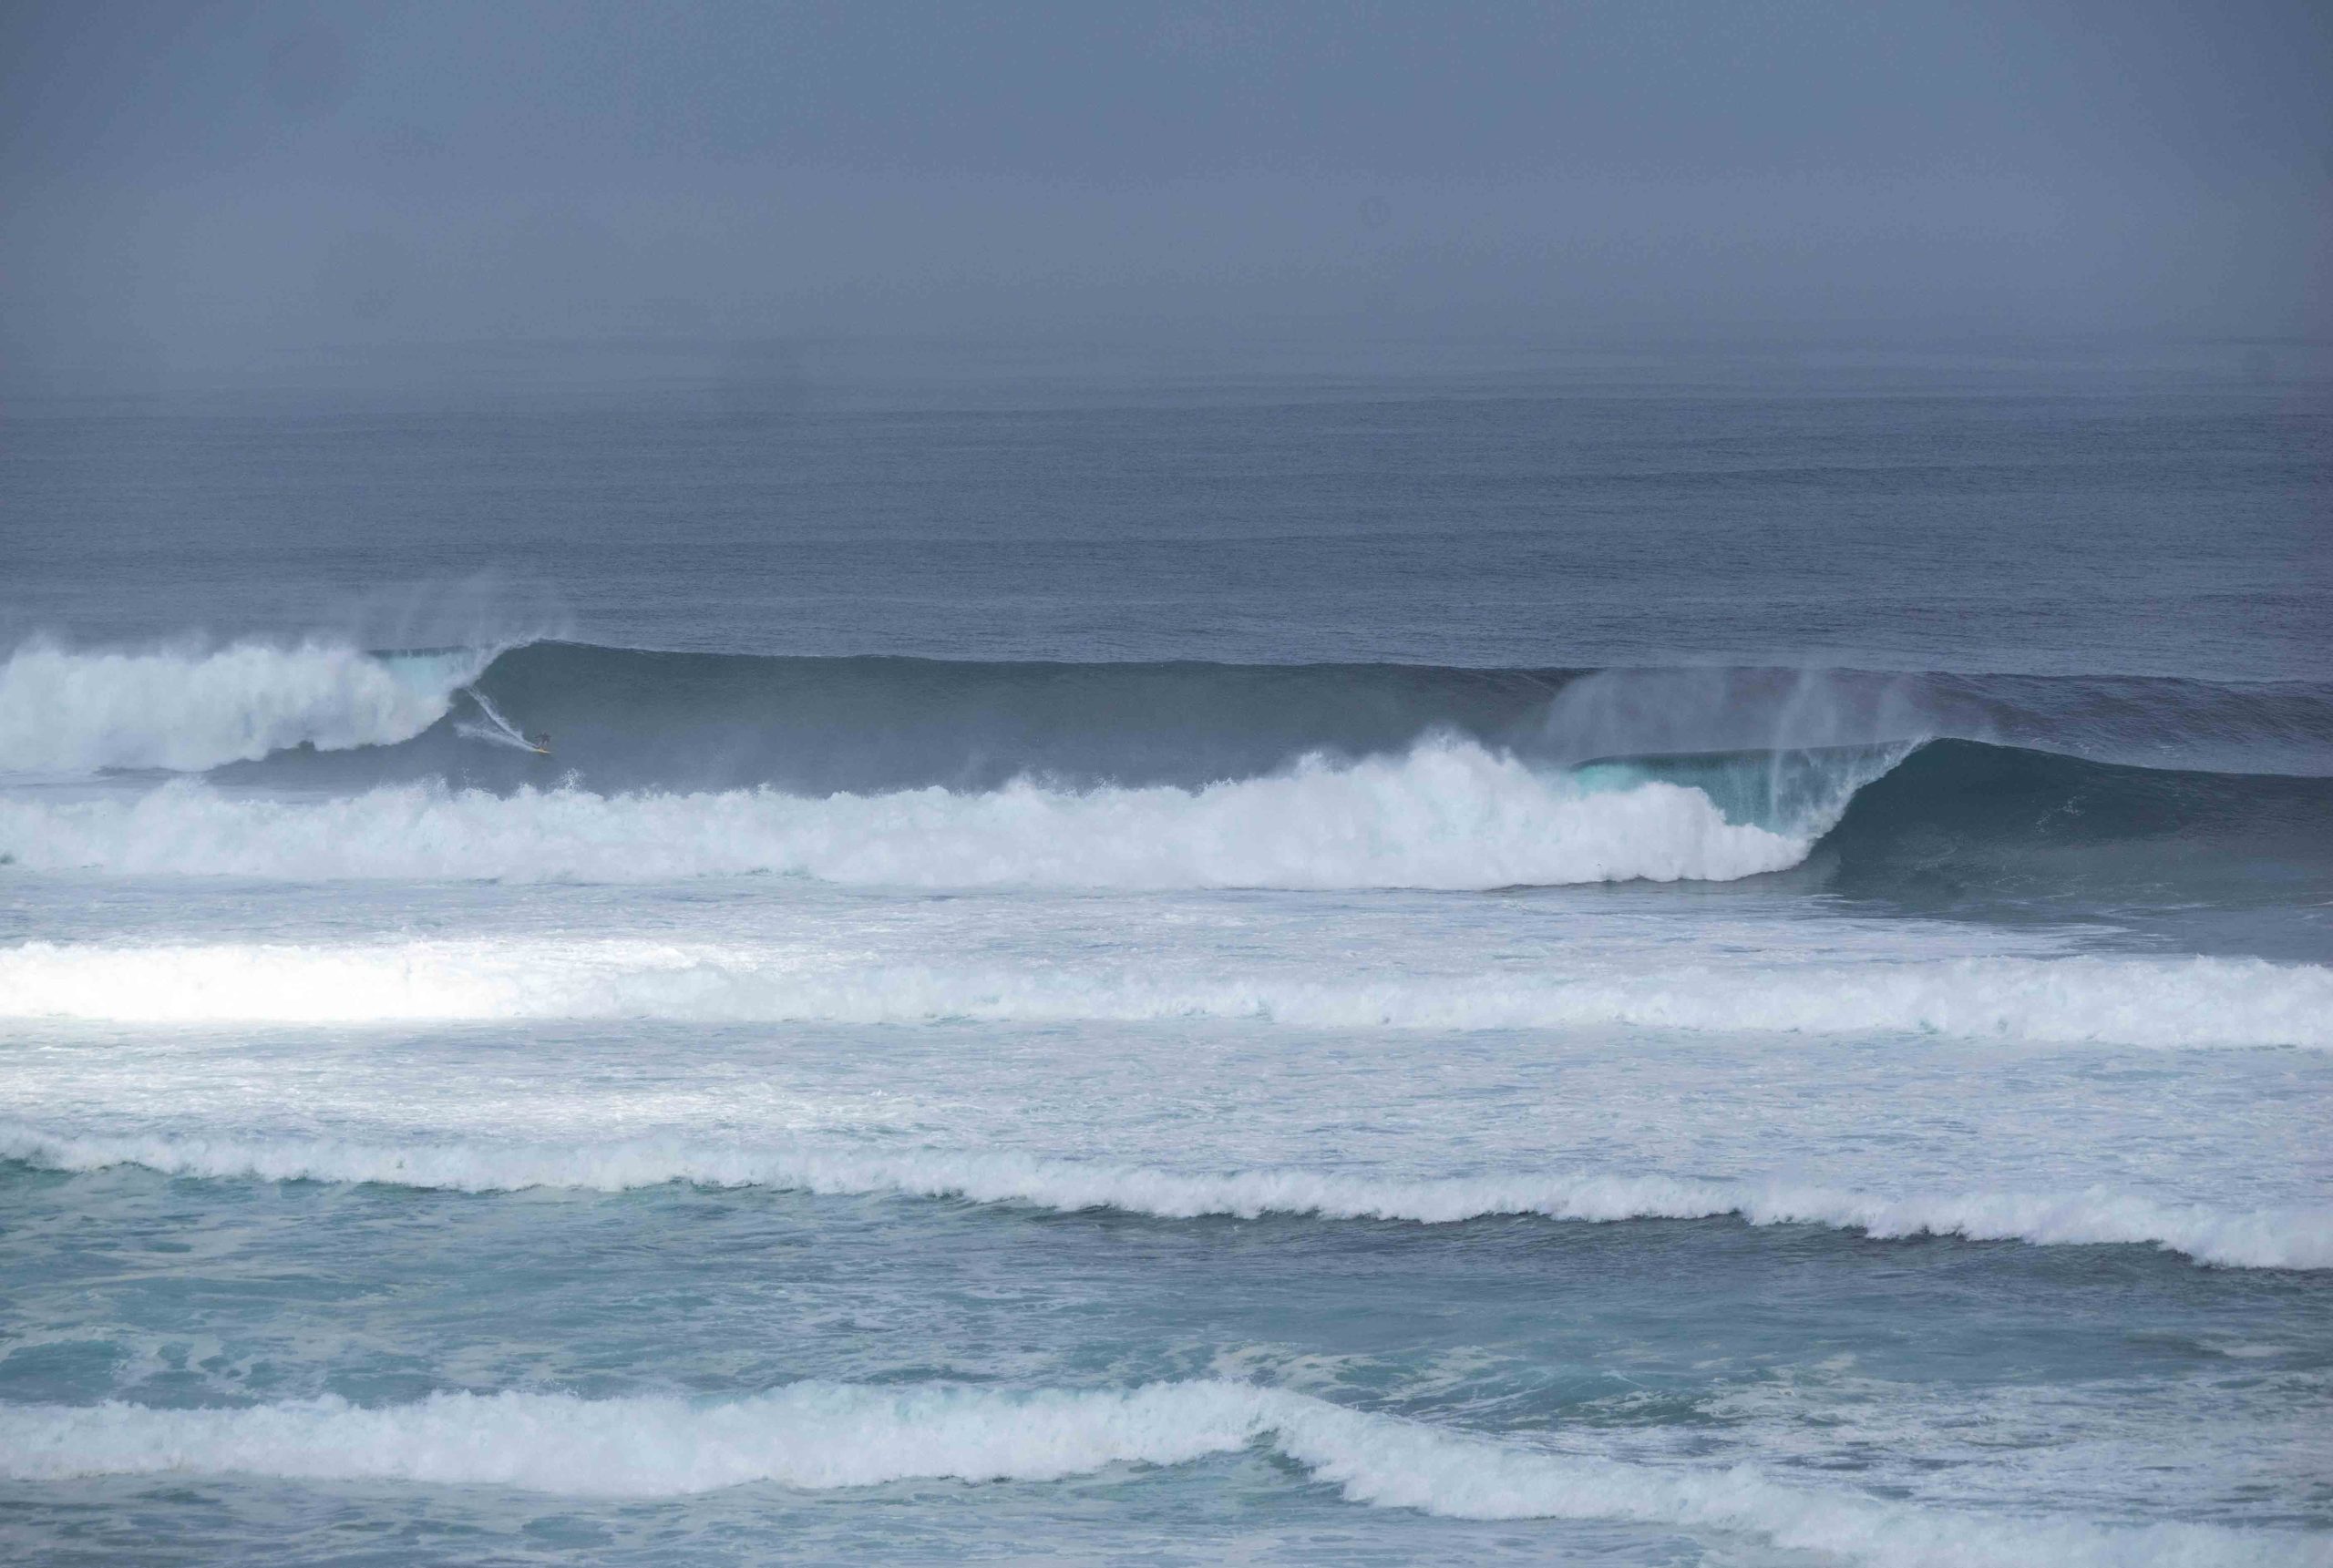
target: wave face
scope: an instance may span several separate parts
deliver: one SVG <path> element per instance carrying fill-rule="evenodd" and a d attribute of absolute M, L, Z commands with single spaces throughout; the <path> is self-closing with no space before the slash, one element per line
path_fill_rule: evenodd
<path fill-rule="evenodd" d="M 374 656 L 349 647 L 311 641 L 289 647 L 251 642 L 204 651 L 75 651 L 40 641 L 21 646 L 0 667 L 0 773 L 80 773 L 113 768 L 198 771 L 302 746 L 325 752 L 388 747 L 417 737 L 447 716 L 455 692 L 474 672 L 478 660 L 465 654 Z"/>
<path fill-rule="evenodd" d="M 932 886 L 1478 888 L 1637 879 L 1722 881 L 1794 868 L 1802 886 L 1948 914 L 1967 904 L 2063 918 L 2099 909 L 2314 909 L 2333 901 L 2333 689 L 2311 684 L 1724 669 L 1596 671 L 1374 665 L 1017 664 L 660 653 L 540 641 L 499 653 L 370 656 L 323 643 L 178 654 L 18 650 L 0 684 L 0 768 L 201 770 L 214 790 L 169 788 L 142 802 L 13 799 L 0 804 L 0 854 L 37 868 L 281 877 L 633 881 L 770 872 L 858 884 Z M 2190 917 L 2181 941 L 2313 958 L 2328 939 L 2313 927 L 2268 931 Z M 549 732 L 552 754 L 536 754 L 519 737 Z"/>
<path fill-rule="evenodd" d="M 2292 1206 L 2239 1210 L 2172 1202 L 2098 1185 L 2063 1192 L 1982 1191 L 1897 1196 L 1808 1184 L 1597 1173 L 1419 1179 L 1289 1168 L 1207 1173 L 1043 1158 L 1009 1153 L 875 1153 L 832 1147 L 768 1147 L 669 1136 L 578 1144 L 530 1144 L 510 1141 L 427 1143 L 282 1136 L 81 1135 L 0 1122 L 0 1157 L 45 1169 L 86 1172 L 129 1163 L 172 1176 L 365 1184 L 476 1193 L 550 1188 L 617 1193 L 679 1182 L 711 1187 L 766 1187 L 831 1195 L 878 1194 L 1025 1205 L 1066 1212 L 1105 1208 L 1171 1219 L 1277 1214 L 1444 1225 L 1508 1214 L 1589 1223 L 1736 1217 L 1752 1225 L 1814 1225 L 1888 1240 L 1935 1235 L 2049 1245 L 2131 1245 L 2153 1246 L 2219 1266 L 2306 1270 L 2333 1269 L 2333 1211 Z"/>
<path fill-rule="evenodd" d="M 856 884 L 922 886 L 1472 888 L 1625 880 L 1732 879 L 1790 866 L 1804 856 L 1811 835 L 1729 821 L 1703 792 L 1655 780 L 1600 790 L 1454 741 L 1341 767 L 1315 759 L 1280 775 L 1186 790 L 1166 786 L 1069 791 L 1023 781 L 982 794 L 936 789 L 807 799 L 766 790 L 608 797 L 574 789 L 499 794 L 426 785 L 388 786 L 321 803 L 237 798 L 195 784 L 162 788 L 133 802 L 0 799 L 0 848 L 28 867 L 156 875 L 226 875 L 299 880 L 365 877 L 634 880 L 772 872 Z"/>
<path fill-rule="evenodd" d="M 1635 880 L 1721 882 L 1788 870 L 1807 887 L 1946 912 L 1970 902 L 2070 911 L 2155 905 L 2317 908 L 2333 899 L 2333 779 L 2144 769 L 1966 742 L 1822 752 L 1649 758 L 1555 771 L 1465 741 L 1440 740 L 1395 756 L 1342 764 L 1314 756 L 1279 774 L 1201 786 L 1075 787 L 1022 779 L 985 793 L 925 788 L 865 795 L 800 796 L 769 789 L 602 795 L 570 784 L 504 793 L 427 782 L 371 787 L 350 795 L 283 799 L 182 780 L 136 798 L 0 795 L 0 854 L 34 869 L 156 876 L 631 882 L 772 872 L 864 886 L 1126 888 L 1491 888 Z M 2299 937 L 2284 956 L 2316 958 L 2323 944 Z"/>
<path fill-rule="evenodd" d="M 2226 772 L 2333 774 L 2333 688 L 2294 682 L 2229 685 L 2175 680 L 2040 678 L 1715 668 L 1598 671 L 1391 665 L 1048 664 L 661 653 L 547 641 L 504 651 L 428 732 L 355 755 L 298 753 L 226 771 L 223 781 L 350 789 L 429 778 L 502 792 L 565 776 L 595 792 L 702 792 L 759 787 L 802 794 L 886 793 L 932 786 L 980 794 L 1030 777 L 1062 787 L 1172 785 L 1187 789 L 1285 771 L 1310 755 L 1338 763 L 1403 754 L 1440 735 L 1554 769 L 1607 758 L 1886 746 L 1940 736 L 2061 752 L 2099 761 Z M 548 760 L 495 744 L 488 710 L 527 733 L 550 732 L 556 755 Z"/>
<path fill-rule="evenodd" d="M 2317 1543 L 2286 1534 L 2201 1525 L 2100 1526 L 2034 1520 L 1996 1520 L 1781 1483 L 1742 1468 L 1710 1473 L 1552 1450 L 1346 1407 L 1303 1394 L 1217 1379 L 1091 1390 L 807 1383 L 716 1403 L 651 1396 L 596 1399 L 538 1393 L 438 1393 L 416 1403 L 364 1408 L 335 1398 L 228 1409 L 162 1409 L 126 1404 L 0 1406 L 0 1476 L 41 1482 L 84 1476 L 239 1473 L 311 1480 L 495 1485 L 575 1497 L 670 1498 L 762 1481 L 806 1491 L 863 1487 L 910 1480 L 1053 1481 L 1122 1465 L 1179 1466 L 1262 1444 L 1353 1503 L 1475 1520 L 1582 1519 L 1752 1533 L 1784 1549 L 1878 1563 L 2266 1563 L 2309 1560 Z"/>
<path fill-rule="evenodd" d="M 2333 823 L 2333 781 L 2304 777 L 2230 774 L 2107 764 L 2049 753 L 1941 740 L 1922 748 L 1917 764 L 1875 783 L 1841 815 L 1831 842 L 1843 856 L 1869 866 L 1923 857 L 1930 861 L 1964 860 L 1989 850 L 2018 854 L 2134 845 L 2160 861 L 2236 856 L 2257 865 L 2322 859 Z"/>
<path fill-rule="evenodd" d="M 634 940 L 505 940 L 325 946 L 229 943 L 158 947 L 26 945 L 0 951 L 0 1016 L 179 1025 L 336 1025 L 656 1018 L 725 1023 L 909 1023 L 949 1020 L 1036 1024 L 1257 1019 L 1293 1028 L 1454 1030 L 1622 1027 L 1829 1035 L 1939 1034 L 1984 1040 L 2174 1047 L 2276 1044 L 2333 1050 L 2333 968 L 2246 959 L 2066 957 L 1680 967 L 1376 979 L 1224 973 L 1197 979 L 1086 966 L 1072 970 L 820 960 L 786 948 Z"/>
<path fill-rule="evenodd" d="M 654 653 L 546 641 L 500 652 L 375 655 L 322 642 L 184 652 L 76 652 L 28 644 L 0 671 L 0 771 L 162 768 L 204 773 L 207 785 L 72 802 L 18 794 L 0 802 L 0 854 L 36 868 L 283 877 L 632 881 L 771 872 L 857 884 L 930 886 L 1473 888 L 1641 879 L 1723 881 L 1796 868 L 1803 886 L 1949 913 L 1964 903 L 2041 909 L 2320 907 L 2333 900 L 2333 688 L 2282 683 L 1709 669 L 1586 671 L 1389 666 L 1041 665 Z M 2317 957 L 2320 933 L 2187 930 L 2195 945 Z M 547 731 L 552 755 L 536 754 L 519 737 Z"/>
<path fill-rule="evenodd" d="M 1796 877 L 1824 891 L 1922 914 L 2111 921 L 2156 928 L 2189 950 L 2232 950 L 2316 961 L 2333 950 L 2333 780 L 2141 768 L 1958 741 L 1937 741 L 1855 794 Z"/>

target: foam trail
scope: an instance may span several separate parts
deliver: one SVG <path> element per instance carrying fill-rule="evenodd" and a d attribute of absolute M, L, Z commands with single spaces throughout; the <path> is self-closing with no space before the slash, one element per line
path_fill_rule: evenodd
<path fill-rule="evenodd" d="M 74 651 L 36 641 L 18 647 L 0 667 L 0 772 L 84 772 L 105 768 L 200 770 L 305 743 L 325 750 L 392 743 L 416 736 L 447 712 L 453 690 L 475 673 L 486 654 L 377 658 L 344 645 L 311 641 L 289 647 L 246 641 L 214 650 Z"/>
<path fill-rule="evenodd" d="M 478 739 L 527 752 L 533 752 L 537 749 L 492 703 L 484 694 L 470 687 L 464 687 L 462 692 L 472 700 L 487 722 L 484 725 L 466 721 L 456 723 L 456 732 L 468 738 Z"/>
<path fill-rule="evenodd" d="M 1593 1173 L 1415 1179 L 1297 1168 L 1202 1173 L 1046 1159 L 1002 1152 L 867 1153 L 843 1148 L 751 1146 L 677 1136 L 550 1145 L 513 1143 L 387 1143 L 294 1136 L 82 1135 L 0 1122 L 0 1157 L 47 1169 L 87 1172 L 130 1163 L 173 1176 L 360 1183 L 479 1193 L 545 1187 L 612 1192 L 683 1182 L 718 1187 L 759 1186 L 834 1195 L 882 1194 L 1028 1205 L 1066 1212 L 1105 1208 L 1164 1217 L 1294 1215 L 1444 1224 L 1506 1214 L 1596 1223 L 1737 1216 L 1752 1225 L 1813 1224 L 1893 1240 L 1931 1234 L 2046 1245 L 2148 1245 L 2225 1267 L 2333 1268 L 2333 1211 L 2298 1207 L 2234 1211 L 2157 1200 L 2099 1186 L 2059 1194 L 1987 1192 L 1891 1196 L 1805 1184 Z"/>
<path fill-rule="evenodd" d="M 2070 956 L 1659 968 L 1605 964 L 1583 970 L 1317 979 L 1277 973 L 1177 975 L 1095 968 L 952 968 L 838 958 L 816 949 L 606 939 L 523 939 L 324 945 L 219 944 L 122 947 L 33 942 L 0 950 L 0 1016 L 148 1024 L 353 1025 L 447 1021 L 663 1019 L 724 1023 L 1122 1022 L 1221 1019 L 1318 1029 L 1450 1030 L 1620 1027 L 1838 1035 L 1935 1034 L 2045 1043 L 2110 1043 L 2157 1048 L 2276 1045 L 2333 1050 L 2333 968 L 2243 958 Z"/>
<path fill-rule="evenodd" d="M 1187 790 L 1168 787 L 1054 790 L 1026 781 L 979 795 L 930 788 L 873 795 L 791 796 L 766 791 L 606 797 L 577 790 L 499 795 L 413 786 L 315 803 L 232 799 L 191 782 L 170 784 L 134 802 L 0 800 L 0 849 L 28 867 L 153 875 L 230 875 L 288 879 L 393 878 L 632 881 L 776 871 L 852 884 L 930 886 L 1467 888 L 1625 880 L 1732 879 L 1795 865 L 1826 823 L 1787 834 L 1729 821 L 1702 791 L 1661 782 L 1599 792 L 1465 742 L 1432 742 L 1403 756 L 1339 766 L 1311 758 L 1287 774 Z"/>
<path fill-rule="evenodd" d="M 588 1400 L 564 1395 L 439 1393 L 417 1403 L 364 1409 L 334 1398 L 231 1409 L 159 1409 L 125 1404 L 0 1406 L 0 1476 L 44 1483 L 84 1476 L 247 1473 L 303 1480 L 504 1486 L 570 1496 L 627 1498 L 683 1496 L 755 1482 L 822 1491 L 916 1479 L 1048 1481 L 1126 1464 L 1176 1466 L 1265 1443 L 1355 1503 L 1476 1520 L 1591 1519 L 1758 1535 L 1782 1547 L 1894 1564 L 2038 1561 L 2130 1564 L 2327 1562 L 2321 1542 L 2287 1532 L 2181 1524 L 2112 1528 L 2060 1520 L 1991 1520 L 1773 1481 L 1747 1469 L 1675 1470 L 1551 1451 L 1351 1409 L 1290 1392 L 1218 1380 L 1099 1390 L 1013 1390 L 940 1385 L 887 1387 L 807 1383 L 719 1403 L 643 1397 Z"/>

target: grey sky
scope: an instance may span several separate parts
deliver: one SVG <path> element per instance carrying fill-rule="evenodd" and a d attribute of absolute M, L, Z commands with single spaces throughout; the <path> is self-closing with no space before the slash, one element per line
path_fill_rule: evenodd
<path fill-rule="evenodd" d="M 2099 330 L 2274 335 L 2333 332 L 2333 8 L 2307 3 L 2207 5 L 914 5 L 503 4 L 369 5 L 10 4 L 0 25 L 0 342 L 16 372 L 179 374 L 481 339 L 812 337 L 874 333 L 1792 333 L 1992 336 Z"/>

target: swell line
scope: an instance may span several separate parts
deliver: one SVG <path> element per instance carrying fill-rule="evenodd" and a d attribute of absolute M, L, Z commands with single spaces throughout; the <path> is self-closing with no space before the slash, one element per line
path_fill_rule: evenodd
<path fill-rule="evenodd" d="M 1267 969 L 1187 974 L 1112 967 L 968 966 L 837 957 L 791 947 L 606 938 L 510 938 L 333 944 L 234 943 L 129 945 L 29 943 L 0 950 L 0 1018 L 196 1026 L 383 1025 L 423 1021 L 675 1020 L 722 1023 L 1149 1022 L 1201 1020 L 1304 1029 L 1444 1030 L 1618 1028 L 1832 1036 L 1931 1034 L 1980 1040 L 2173 1049 L 2281 1046 L 2333 1050 L 2333 968 L 2238 958 L 2081 955 L 1658 966 L 1643 962 L 1421 976 L 1314 978 Z"/>
<path fill-rule="evenodd" d="M 1752 1226 L 1812 1225 L 1890 1241 L 1932 1235 L 2048 1245 L 2144 1245 L 2220 1266 L 2311 1270 L 2333 1267 L 2333 1210 L 2298 1206 L 2235 1211 L 2163 1201 L 2099 1185 L 2056 1193 L 1984 1191 L 1893 1196 L 1800 1184 L 1601 1173 L 1411 1179 L 1299 1168 L 1199 1173 L 1047 1159 L 1018 1153 L 926 1151 L 888 1154 L 845 1149 L 729 1144 L 676 1136 L 573 1144 L 375 1142 L 286 1136 L 65 1133 L 19 1122 L 0 1124 L 0 1159 L 67 1173 L 131 1164 L 176 1177 L 366 1184 L 483 1194 L 548 1188 L 614 1193 L 680 1183 L 715 1188 L 763 1187 L 827 1195 L 888 1195 L 1075 1211 L 1107 1209 L 1168 1219 L 1280 1215 L 1337 1221 L 1389 1220 L 1443 1226 L 1504 1215 L 1601 1224 L 1734 1217 Z"/>
<path fill-rule="evenodd" d="M 1721 1471 L 1663 1467 L 1547 1450 L 1269 1388 L 1211 1379 L 1084 1390 L 800 1383 L 743 1398 L 697 1402 L 654 1395 L 588 1399 L 562 1394 L 441 1392 L 410 1403 L 363 1408 L 333 1397 L 227 1409 L 163 1409 L 115 1402 L 93 1406 L 0 1405 L 0 1476 L 43 1482 L 81 1476 L 241 1473 L 313 1480 L 504 1486 L 572 1497 L 680 1497 L 761 1481 L 812 1491 L 911 1480 L 1049 1482 L 1122 1465 L 1176 1467 L 1263 1444 L 1355 1504 L 1473 1520 L 1603 1519 L 1750 1533 L 1788 1549 L 1891 1564 L 2035 1561 L 2109 1564 L 2326 1562 L 2323 1542 L 2287 1532 L 2184 1524 L 2104 1526 L 2059 1520 L 1990 1520 L 1840 1491 L 1783 1484 L 1739 1467 Z"/>

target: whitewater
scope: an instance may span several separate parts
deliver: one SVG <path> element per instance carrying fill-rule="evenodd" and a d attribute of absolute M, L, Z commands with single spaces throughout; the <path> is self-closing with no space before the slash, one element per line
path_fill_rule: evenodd
<path fill-rule="evenodd" d="M 957 968 L 836 956 L 810 946 L 752 947 L 615 940 L 410 942 L 332 948 L 262 945 L 149 948 L 27 944 L 0 950 L 0 1015 L 161 1024 L 342 1024 L 646 1019 L 735 1023 L 916 1023 L 955 1020 L 1035 1025 L 1220 1018 L 1307 1029 L 1482 1030 L 1609 1025 L 1827 1035 L 1936 1034 L 2043 1042 L 2092 1041 L 2162 1048 L 2283 1045 L 2333 1050 L 2333 969 L 2246 959 L 2077 957 L 1694 965 L 1618 973 L 1608 959 L 1570 975 L 1494 973 L 1331 982 L 1283 973 L 1175 975 L 1097 964 L 1074 976 L 1034 968 Z"/>
<path fill-rule="evenodd" d="M 1055 1481 L 1124 1464 L 1175 1466 L 1264 1442 L 1356 1503 L 1468 1519 L 1609 1518 L 1749 1532 L 1783 1547 L 1896 1564 L 1982 1563 L 2040 1548 L 2071 1563 L 2235 1563 L 2276 1562 L 2282 1543 L 2256 1533 L 2189 1527 L 2112 1530 L 2003 1528 L 1784 1486 L 1743 1470 L 1710 1478 L 1447 1435 L 1418 1423 L 1350 1410 L 1312 1398 L 1219 1382 L 1187 1382 L 1108 1392 L 1040 1391 L 1006 1395 L 966 1388 L 888 1389 L 811 1384 L 732 1403 L 699 1407 L 667 1399 L 594 1402 L 545 1396 L 439 1396 L 414 1407 L 361 1409 L 335 1400 L 231 1412 L 31 1409 L 0 1412 L 0 1437 L 19 1458 L 0 1464 L 19 1477 L 244 1471 L 287 1477 L 492 1484 L 582 1496 L 671 1497 L 765 1480 L 799 1490 L 865 1487 L 912 1478 Z"/>
<path fill-rule="evenodd" d="M 195 784 L 163 787 L 135 799 L 0 804 L 0 845 L 36 868 L 318 879 L 356 877 L 656 880 L 766 871 L 850 882 L 925 886 L 1023 885 L 1138 887 L 1485 887 L 1526 883 L 1736 878 L 1795 864 L 1808 838 L 1725 819 L 1705 794 L 1660 782 L 1597 794 L 1469 745 L 1428 744 L 1404 757 L 1341 767 L 1309 761 L 1282 777 L 1228 782 L 1205 788 L 1064 791 L 1029 782 L 971 796 L 939 789 L 813 800 L 765 791 L 606 797 L 581 790 L 524 791 L 511 796 L 411 785 L 318 804 L 235 799 Z"/>
<path fill-rule="evenodd" d="M 73 774 L 105 769 L 158 769 L 194 772 L 301 745 L 333 751 L 391 743 L 418 735 L 450 711 L 454 692 L 492 657 L 493 649 L 385 659 L 342 642 L 313 639 L 285 645 L 252 641 L 209 648 L 195 641 L 151 649 L 73 649 L 43 640 L 18 645 L 0 665 L 0 773 Z"/>
<path fill-rule="evenodd" d="M 2220 1564 L 2333 1562 L 2333 670 L 2322 651 L 2314 406 L 2292 388 L 2114 378 L 1819 372 L 1788 397 L 1735 380 L 1435 383 L 1398 395 L 1307 380 L 894 408 L 193 414 L 11 411 L 0 651 L 0 1555 L 31 1563 L 1065 1562 Z"/>
<path fill-rule="evenodd" d="M 890 1155 L 848 1147 L 724 1147 L 675 1136 L 531 1148 L 505 1142 L 463 1144 L 287 1137 L 62 1135 L 0 1122 L 0 1156 L 53 1171 L 98 1171 L 123 1164 L 184 1177 L 383 1184 L 482 1194 L 555 1187 L 613 1193 L 678 1183 L 708 1187 L 768 1187 L 826 1194 L 873 1194 L 1021 1204 L 1067 1212 L 1105 1208 L 1171 1219 L 1276 1214 L 1443 1225 L 1514 1215 L 1595 1224 L 1735 1217 L 1752 1225 L 1815 1225 L 1887 1240 L 1940 1235 L 2052 1245 L 2145 1245 L 2225 1267 L 2333 1269 L 2333 1207 L 2225 1211 L 2099 1186 L 2061 1193 L 1970 1192 L 1894 1195 L 1767 1181 L 1726 1181 L 1608 1173 L 1414 1179 L 1287 1169 L 1212 1174 L 945 1150 Z"/>
<path fill-rule="evenodd" d="M 752 1342 L 751 1286 L 672 1240 L 679 1225 L 752 1257 L 797 1227 L 826 1255 L 888 1258 L 860 1304 L 745 1378 L 571 1379 L 505 1327 L 485 1362 L 383 1305 L 359 1318 L 464 1377 L 352 1383 L 315 1327 L 240 1308 L 213 1336 L 230 1368 L 265 1359 L 291 1375 L 203 1372 L 194 1405 L 155 1403 L 170 1345 L 45 1286 L 28 1310 L 127 1348 L 68 1399 L 0 1377 L 0 1485 L 368 1486 L 677 1507 L 756 1491 L 841 1500 L 911 1484 L 1197 1488 L 1267 1455 L 1346 1506 L 1459 1523 L 1571 1522 L 1626 1556 L 1671 1534 L 1861 1562 L 2281 1563 L 2322 1547 L 2218 1483 L 2140 1504 L 2107 1481 L 2133 1441 L 2089 1414 L 2040 1417 L 2055 1471 L 1985 1460 L 1958 1496 L 1903 1470 L 1876 1491 L 1837 1481 L 1842 1449 L 1803 1438 L 1793 1406 L 1715 1451 L 1617 1413 L 1608 1379 L 1548 1383 L 1526 1368 L 1584 1352 L 1529 1308 L 1552 1246 L 1564 1295 L 1631 1316 L 1728 1270 L 1812 1269 L 1840 1300 L 1958 1246 L 1978 1276 L 1913 1317 L 1936 1337 L 1969 1288 L 1993 1315 L 2059 1310 L 2086 1256 L 2162 1269 L 2157 1334 L 2216 1310 L 2192 1282 L 2251 1279 L 2307 1300 L 2333 1272 L 2333 1177 L 2312 1146 L 2333 1102 L 2333 966 L 2287 949 L 2183 951 L 2099 902 L 2071 921 L 1915 905 L 1945 863 L 2009 891 L 2034 864 L 2096 879 L 2148 841 L 2225 857 L 2262 818 L 2319 810 L 2313 777 L 2150 771 L 1960 743 L 1934 692 L 1809 677 L 1488 679 L 1482 711 L 1434 706 L 1475 677 L 1365 677 L 1415 711 L 1385 732 L 1244 729 L 1214 778 L 1165 765 L 1140 732 L 956 768 L 946 741 L 869 736 L 879 769 L 828 760 L 823 785 L 775 753 L 728 752 L 773 774 L 707 783 L 694 743 L 558 715 L 559 758 L 509 743 L 557 707 L 520 678 L 538 651 L 377 654 L 313 640 L 109 651 L 28 643 L 7 665 L 0 863 L 17 903 L 0 941 L 0 1150 L 26 1265 L 81 1204 L 135 1232 L 189 1203 L 245 1266 L 280 1271 L 323 1247 L 350 1281 L 411 1274 L 429 1233 L 581 1320 L 615 1364 L 653 1366 L 634 1323 L 568 1261 L 608 1225 L 723 1305 L 715 1339 Z M 848 1323 L 919 1320 L 945 1278 L 1037 1246 L 1012 1290 L 1125 1298 L 1070 1351 L 1031 1339 L 996 1360 L 991 1327 L 900 1381 Z M 1320 1269 L 1381 1280 L 1456 1245 L 1486 1314 L 1445 1350 L 1390 1361 L 1338 1330 L 1293 1360 L 1283 1341 Z M 2267 1324 L 2219 1354 L 2285 1379 L 2197 1430 L 2233 1477 L 2307 1471 L 2316 1332 L 2258 1303 Z M 1221 1225 L 1270 1257 L 1254 1311 L 1205 1328 L 1148 1306 L 1149 1273 L 1033 1226 L 1146 1227 L 1207 1280 Z M 841 671 L 858 703 L 904 713 L 935 679 L 1054 715 L 1120 712 L 1001 675 Z M 2291 743 L 2292 692 L 2189 728 L 2182 762 Z M 753 667 L 645 665 L 694 681 L 627 723 L 755 696 Z M 1753 1362 L 1732 1359 L 1684 1409 L 1731 1412 L 1773 1398 Z M 1978 832 L 1954 815 L 1973 789 L 2003 792 Z M 1684 1343 L 1726 1332 L 1721 1290 Z M 2122 718 L 2090 749 L 2129 754 Z"/>

